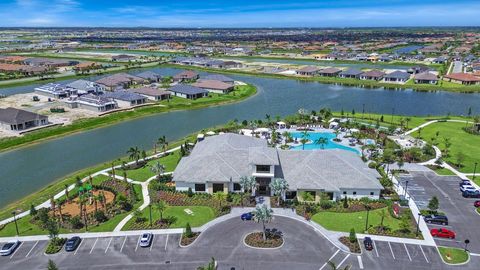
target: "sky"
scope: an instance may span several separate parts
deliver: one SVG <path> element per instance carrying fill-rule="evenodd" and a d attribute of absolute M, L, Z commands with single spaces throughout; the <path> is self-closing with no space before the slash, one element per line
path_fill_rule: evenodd
<path fill-rule="evenodd" d="M 210 27 L 218 28 L 241 27 L 378 27 L 401 26 L 480 26 L 480 0 L 385 0 L 381 1 L 365 0 L 302 0 L 296 1 L 268 0 L 244 1 L 232 0 L 149 0 L 31 0 L 0 0 L 0 27 L 26 26 L 31 27 L 47 27 L 51 26 L 64 27 L 95 27 L 99 26 L 110 27 Z"/>

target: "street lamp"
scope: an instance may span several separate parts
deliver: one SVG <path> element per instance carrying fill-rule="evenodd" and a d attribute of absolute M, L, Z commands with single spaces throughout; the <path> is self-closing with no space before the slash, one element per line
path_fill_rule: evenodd
<path fill-rule="evenodd" d="M 13 216 L 16 230 L 17 237 L 19 235 L 18 224 L 17 225 L 16 215 L 16 211 L 12 211 Z"/>
<path fill-rule="evenodd" d="M 464 251 L 467 252 L 467 247 L 470 242 L 470 241 L 471 240 L 467 239 L 464 241 L 465 245 Z"/>
<path fill-rule="evenodd" d="M 417 238 L 419 234 L 419 227 L 420 219 L 422 215 L 419 211 L 418 216 L 417 224 L 416 233 Z"/>
<path fill-rule="evenodd" d="M 479 162 L 475 162 L 474 165 L 474 170 L 472 180 L 475 180 L 476 170 L 478 163 Z"/>
<path fill-rule="evenodd" d="M 152 227 L 152 206 L 153 205 L 149 204 L 149 215 L 150 223 L 150 227 Z"/>
<path fill-rule="evenodd" d="M 370 207 L 367 205 L 365 205 L 366 211 L 367 209 L 367 214 L 365 227 L 365 231 L 369 230 L 368 229 L 368 225 L 369 213 Z"/>

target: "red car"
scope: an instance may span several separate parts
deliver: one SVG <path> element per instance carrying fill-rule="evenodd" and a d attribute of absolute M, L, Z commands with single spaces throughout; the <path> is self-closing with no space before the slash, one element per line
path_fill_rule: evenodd
<path fill-rule="evenodd" d="M 431 235 L 434 237 L 447 238 L 454 239 L 455 237 L 455 233 L 452 231 L 442 228 L 438 229 L 431 229 Z"/>
<path fill-rule="evenodd" d="M 478 207 L 476 208 L 480 207 L 480 200 L 478 200 L 474 202 L 474 207 Z"/>

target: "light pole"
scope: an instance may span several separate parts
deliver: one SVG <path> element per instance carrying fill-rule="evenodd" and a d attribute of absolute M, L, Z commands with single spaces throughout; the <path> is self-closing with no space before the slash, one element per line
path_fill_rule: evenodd
<path fill-rule="evenodd" d="M 368 229 L 368 225 L 369 213 L 370 207 L 367 205 L 365 205 L 367 212 L 366 222 L 365 227 L 365 233 Z"/>
<path fill-rule="evenodd" d="M 149 213 L 150 227 L 152 227 L 152 206 L 153 205 L 149 204 Z"/>
<path fill-rule="evenodd" d="M 17 225 L 16 215 L 16 211 L 12 211 L 13 216 L 16 230 L 17 237 L 19 235 L 18 224 Z"/>
<path fill-rule="evenodd" d="M 418 218 L 417 222 L 416 235 L 418 238 L 419 231 L 419 227 L 420 219 L 422 215 L 421 213 L 418 213 Z"/>
<path fill-rule="evenodd" d="M 467 252 L 467 247 L 470 242 L 470 241 L 471 240 L 467 239 L 464 241 L 465 245 L 464 251 Z"/>
<path fill-rule="evenodd" d="M 478 163 L 479 162 L 475 162 L 474 165 L 474 170 L 472 180 L 475 180 L 476 170 Z"/>

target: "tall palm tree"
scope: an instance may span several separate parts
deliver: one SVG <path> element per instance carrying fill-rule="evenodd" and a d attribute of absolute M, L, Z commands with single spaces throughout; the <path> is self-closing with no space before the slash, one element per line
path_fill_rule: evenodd
<path fill-rule="evenodd" d="M 324 149 L 325 145 L 328 144 L 328 139 L 323 137 L 318 138 L 317 141 L 316 139 L 314 143 L 318 145 L 320 145 L 321 149 Z"/>
<path fill-rule="evenodd" d="M 131 160 L 135 160 L 135 162 L 138 166 L 138 161 L 140 158 L 140 149 L 139 151 L 138 147 L 130 147 L 130 148 L 127 152 L 128 155 L 129 153 L 129 159 Z"/>
<path fill-rule="evenodd" d="M 269 185 L 272 190 L 276 196 L 279 196 L 279 200 L 277 202 L 277 206 L 281 205 L 280 204 L 280 199 L 284 200 L 285 192 L 288 190 L 289 186 L 286 180 L 282 178 L 274 178 Z"/>
<path fill-rule="evenodd" d="M 65 189 L 65 194 L 67 201 L 70 201 L 69 194 L 69 188 L 68 184 L 66 184 L 64 185 Z"/>
<path fill-rule="evenodd" d="M 157 144 L 162 148 L 163 152 L 165 152 L 168 145 L 168 143 L 165 136 L 163 135 L 157 139 Z"/>
<path fill-rule="evenodd" d="M 150 170 L 157 175 L 157 179 L 160 180 L 161 176 L 165 173 L 165 169 L 166 169 L 164 165 L 162 165 L 158 160 L 155 164 L 151 165 Z"/>
<path fill-rule="evenodd" d="M 255 185 L 256 185 L 256 181 L 255 177 L 251 176 L 253 177 L 242 176 L 239 183 L 242 188 L 243 192 L 245 193 L 249 191 L 252 191 Z"/>
<path fill-rule="evenodd" d="M 282 135 L 284 139 L 284 144 L 287 145 L 287 143 L 292 141 L 292 134 L 290 132 L 286 131 L 282 133 Z"/>
<path fill-rule="evenodd" d="M 56 217 L 56 204 L 55 204 L 56 202 L 53 196 L 50 199 L 51 209 L 53 213 L 53 217 Z"/>
<path fill-rule="evenodd" d="M 60 220 L 63 224 L 63 220 L 62 207 L 60 200 L 57 200 L 56 203 L 59 214 Z"/>
<path fill-rule="evenodd" d="M 112 165 L 112 170 L 111 168 L 112 174 L 112 178 L 115 179 L 116 178 L 115 173 L 115 166 L 113 161 L 111 165 Z"/>
<path fill-rule="evenodd" d="M 408 129 L 408 124 L 411 120 L 411 117 L 406 117 L 405 120 L 406 126 L 407 131 Z"/>
<path fill-rule="evenodd" d="M 255 210 L 253 211 L 254 213 L 254 220 L 258 223 L 262 223 L 263 229 L 263 238 L 265 242 L 266 240 L 266 228 L 265 224 L 270 222 L 272 220 L 273 216 L 273 210 L 269 208 L 264 204 L 260 206 L 257 206 Z"/>
<path fill-rule="evenodd" d="M 302 131 L 301 136 L 302 136 L 300 140 L 300 142 L 302 145 L 302 150 L 306 149 L 305 148 L 305 144 L 309 141 L 310 133 L 309 135 L 308 130 L 304 129 L 306 130 Z"/>
<path fill-rule="evenodd" d="M 168 205 L 165 201 L 161 200 L 160 200 L 155 204 L 155 208 L 159 211 L 160 215 L 160 221 L 163 221 L 163 212 L 167 209 Z"/>
<path fill-rule="evenodd" d="M 227 194 L 223 192 L 215 192 L 213 195 L 213 196 L 219 203 L 221 208 L 222 205 L 222 203 L 226 198 Z"/>
<path fill-rule="evenodd" d="M 105 212 L 107 210 L 106 207 L 106 199 L 104 194 L 102 190 L 98 196 L 98 199 L 100 202 Z"/>

